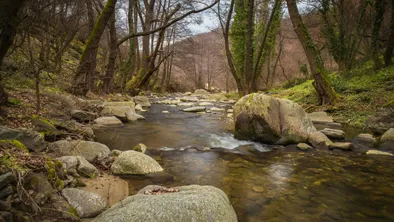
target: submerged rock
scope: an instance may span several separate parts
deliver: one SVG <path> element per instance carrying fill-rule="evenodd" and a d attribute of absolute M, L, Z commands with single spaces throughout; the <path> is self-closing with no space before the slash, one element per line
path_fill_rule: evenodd
<path fill-rule="evenodd" d="M 134 102 L 137 104 L 141 105 L 143 107 L 150 107 L 151 105 L 149 101 L 149 98 L 145 96 L 135 96 L 134 98 Z"/>
<path fill-rule="evenodd" d="M 122 121 L 115 117 L 116 116 L 111 116 L 109 117 L 100 117 L 94 120 L 94 121 L 96 124 L 105 126 L 106 125 L 122 125 Z"/>
<path fill-rule="evenodd" d="M 109 156 L 110 150 L 106 145 L 99 143 L 90 141 L 76 140 L 61 140 L 56 142 L 50 143 L 48 147 L 50 152 L 54 152 L 56 156 L 63 156 L 67 155 L 80 156 L 84 157 L 87 161 L 92 162 L 95 160 L 101 160 Z"/>
<path fill-rule="evenodd" d="M 147 186 L 135 195 L 128 197 L 101 214 L 93 222 L 99 222 L 116 221 L 120 222 L 139 221 L 154 222 L 158 221 L 162 222 L 185 221 L 204 222 L 208 221 L 229 222 L 237 222 L 237 217 L 233 208 L 226 194 L 219 189 L 212 186 L 189 185 L 170 189 L 158 186 Z M 155 195 L 149 195 L 155 189 L 164 191 Z"/>
<path fill-rule="evenodd" d="M 111 167 L 112 172 L 115 174 L 146 174 L 159 172 L 163 171 L 163 168 L 152 158 L 151 157 L 140 152 L 129 150 L 131 151 L 125 151 L 121 153 L 118 157 L 113 163 Z"/>
<path fill-rule="evenodd" d="M 316 131 L 316 130 L 306 113 L 299 105 L 289 100 L 279 99 L 263 94 L 250 94 L 240 99 L 234 106 L 234 112 L 235 130 L 234 134 L 235 138 L 243 140 L 249 140 L 271 144 L 290 144 L 306 142 L 310 133 Z"/>
<path fill-rule="evenodd" d="M 321 132 L 327 136 L 328 138 L 336 140 L 341 140 L 345 139 L 345 135 L 344 131 L 336 129 L 325 128 L 325 129 L 319 131 Z"/>
<path fill-rule="evenodd" d="M 368 147 L 374 147 L 377 141 L 373 136 L 374 135 L 368 134 L 360 134 L 353 138 L 352 143 L 357 144 L 361 144 Z"/>
<path fill-rule="evenodd" d="M 206 108 L 201 106 L 195 106 L 197 107 L 192 107 L 184 109 L 181 111 L 188 112 L 201 112 L 205 111 Z"/>
<path fill-rule="evenodd" d="M 101 196 L 95 193 L 73 188 L 67 188 L 62 190 L 62 195 L 66 198 L 69 203 L 77 212 L 79 217 L 84 218 L 94 217 L 104 211 L 107 206 L 107 203 L 105 199 Z"/>

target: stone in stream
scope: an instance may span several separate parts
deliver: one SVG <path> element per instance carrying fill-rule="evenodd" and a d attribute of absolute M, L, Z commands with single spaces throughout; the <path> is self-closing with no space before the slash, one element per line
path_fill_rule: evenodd
<path fill-rule="evenodd" d="M 95 193 L 90 192 L 74 188 L 67 188 L 62 190 L 62 194 L 73 208 L 77 211 L 79 217 L 84 218 L 94 217 L 98 215 L 102 212 L 104 211 L 107 206 L 107 201 L 101 196 Z"/>
<path fill-rule="evenodd" d="M 188 96 L 192 95 L 192 92 L 187 92 L 183 93 L 184 96 Z"/>
<path fill-rule="evenodd" d="M 191 96 L 184 96 L 186 97 L 182 97 L 181 96 L 180 101 L 185 102 L 197 102 L 199 101 L 197 97 Z"/>
<path fill-rule="evenodd" d="M 70 115 L 76 120 L 80 122 L 90 122 L 96 119 L 97 118 L 97 114 L 92 112 L 90 112 L 79 110 L 71 110 Z"/>
<path fill-rule="evenodd" d="M 229 113 L 233 113 L 233 109 L 228 109 L 227 112 Z"/>
<path fill-rule="evenodd" d="M 324 134 L 321 132 L 317 131 L 311 133 L 308 138 L 308 142 L 315 148 L 320 149 L 328 149 L 330 144 L 332 144 L 332 141 Z"/>
<path fill-rule="evenodd" d="M 78 140 L 61 140 L 49 144 L 48 148 L 49 152 L 53 152 L 55 156 L 61 157 L 62 156 L 69 155 L 76 156 L 80 156 L 84 157 L 87 161 L 92 162 L 95 160 L 101 160 L 109 156 L 110 150 L 106 145 L 97 142 Z"/>
<path fill-rule="evenodd" d="M 94 121 L 96 124 L 105 126 L 108 125 L 122 125 L 122 121 L 117 118 L 114 116 L 110 116 L 108 117 L 100 117 L 94 120 Z"/>
<path fill-rule="evenodd" d="M 133 150 L 136 151 L 143 153 L 145 153 L 147 149 L 147 146 L 141 143 L 137 144 L 136 146 L 134 146 Z"/>
<path fill-rule="evenodd" d="M 143 109 L 141 105 L 142 104 L 138 104 L 135 106 L 135 110 L 137 111 L 144 112 L 147 111 Z"/>
<path fill-rule="evenodd" d="M 128 106 L 105 106 L 102 110 L 100 114 L 106 116 L 114 116 L 116 117 L 123 122 L 134 121 L 138 119 L 134 110 L 133 110 Z"/>
<path fill-rule="evenodd" d="M 111 167 L 112 172 L 115 174 L 144 174 L 155 173 L 163 171 L 163 168 L 154 159 L 149 156 L 139 152 L 131 150 L 127 151 L 125 151 L 121 153 L 118 157 L 113 163 Z"/>
<path fill-rule="evenodd" d="M 329 145 L 329 149 L 332 150 L 337 149 L 345 151 L 352 151 L 353 146 L 352 143 L 348 142 L 336 142 L 334 143 L 330 143 Z"/>
<path fill-rule="evenodd" d="M 168 114 L 170 112 L 166 110 L 162 111 L 162 113 L 164 113 Z"/>
<path fill-rule="evenodd" d="M 154 222 L 158 221 L 162 222 L 185 221 L 204 222 L 208 221 L 229 222 L 237 222 L 237 216 L 226 194 L 221 190 L 212 186 L 189 185 L 168 189 L 164 187 L 156 186 L 148 186 L 141 190 L 135 195 L 126 198 L 101 214 L 92 221 L 95 222 L 104 222 L 117 221 L 121 222 L 138 221 Z M 151 195 L 156 192 L 158 194 Z"/>
<path fill-rule="evenodd" d="M 381 155 L 390 156 L 394 156 L 394 155 L 388 152 L 385 152 L 377 150 L 369 150 L 365 153 L 368 155 Z"/>
<path fill-rule="evenodd" d="M 325 129 L 319 131 L 321 132 L 327 136 L 328 138 L 336 140 L 343 140 L 345 139 L 345 135 L 344 131 L 336 129 L 325 128 Z"/>
<path fill-rule="evenodd" d="M 374 135 L 368 134 L 360 134 L 353 138 L 352 143 L 357 144 L 361 144 L 368 147 L 374 147 L 377 141 L 376 140 L 373 136 Z"/>
<path fill-rule="evenodd" d="M 188 112 L 202 112 L 206 110 L 206 107 L 198 106 L 194 107 L 192 107 L 184 109 L 181 111 Z"/>
<path fill-rule="evenodd" d="M 106 106 L 129 106 L 132 110 L 133 112 L 135 109 L 135 103 L 132 101 L 127 101 L 125 102 L 104 102 L 103 104 L 104 108 Z"/>
<path fill-rule="evenodd" d="M 134 97 L 134 101 L 136 104 L 140 104 L 143 107 L 150 107 L 151 105 L 149 101 L 149 98 L 145 96 L 136 96 Z"/>
<path fill-rule="evenodd" d="M 179 106 L 192 106 L 195 104 L 193 103 L 182 102 L 177 105 Z"/>
<path fill-rule="evenodd" d="M 196 95 L 209 95 L 209 92 L 203 89 L 196 89 L 193 94 Z"/>
<path fill-rule="evenodd" d="M 209 111 L 214 112 L 223 112 L 226 110 L 223 108 L 213 107 L 209 109 L 211 110 Z"/>
<path fill-rule="evenodd" d="M 297 143 L 297 148 L 304 151 L 311 150 L 314 148 L 309 145 L 305 143 L 299 143 L 298 145 Z"/>
<path fill-rule="evenodd" d="M 201 102 L 197 105 L 202 106 L 213 106 L 214 104 L 210 102 Z"/>
<path fill-rule="evenodd" d="M 299 143 L 308 141 L 308 135 L 316 130 L 306 113 L 300 105 L 289 100 L 279 99 L 263 94 L 254 93 L 243 97 L 234 105 L 234 117 L 235 125 L 234 138 L 242 140 L 250 140 L 270 144 L 282 144 L 282 145 Z"/>
<path fill-rule="evenodd" d="M 381 149 L 390 151 L 394 151 L 394 128 L 391 128 L 388 130 L 381 136 L 380 141 L 380 145 Z"/>

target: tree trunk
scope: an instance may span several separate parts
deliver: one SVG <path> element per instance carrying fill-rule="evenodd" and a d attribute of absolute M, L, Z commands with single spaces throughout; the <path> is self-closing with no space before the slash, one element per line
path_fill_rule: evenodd
<path fill-rule="evenodd" d="M 391 28 L 390 33 L 387 44 L 386 50 L 384 55 L 385 65 L 387 67 L 391 65 L 392 63 L 392 57 L 394 45 L 394 0 L 392 0 L 391 3 L 391 22 L 390 26 Z"/>
<path fill-rule="evenodd" d="M 244 74 L 244 81 L 243 94 L 245 95 L 250 93 L 251 87 L 251 83 L 253 80 L 253 55 L 254 53 L 253 46 L 254 28 L 254 0 L 248 0 L 247 3 L 248 3 L 247 20 L 247 26 L 245 55 Z"/>
<path fill-rule="evenodd" d="M 331 84 L 327 74 L 321 57 L 308 31 L 303 22 L 298 10 L 297 5 L 295 0 L 286 0 L 290 17 L 292 21 L 294 28 L 299 40 L 301 43 L 307 58 L 314 80 L 313 85 L 318 94 L 322 105 L 327 104 L 333 105 L 336 101 L 337 97 L 335 90 L 331 86 Z"/>
<path fill-rule="evenodd" d="M 110 51 L 105 78 L 103 84 L 104 91 L 105 93 L 109 93 L 110 92 L 110 88 L 114 74 L 115 70 L 115 65 L 118 52 L 117 45 L 117 37 L 115 23 L 115 12 L 114 12 L 111 17 L 110 21 L 109 22 L 110 44 Z"/>
<path fill-rule="evenodd" d="M 379 35 L 382 23 L 384 18 L 384 14 L 386 2 L 386 0 L 376 0 L 374 8 L 375 8 L 375 17 L 372 32 L 371 46 L 372 48 L 372 57 L 374 61 L 375 65 L 375 69 L 379 69 L 383 66 L 379 57 Z"/>
<path fill-rule="evenodd" d="M 73 86 L 71 90 L 72 93 L 77 94 L 85 95 L 89 90 L 93 89 L 94 83 L 94 77 L 96 73 L 96 58 L 100 40 L 103 33 L 109 20 L 115 9 L 115 5 L 117 0 L 108 0 L 104 8 L 95 24 L 94 28 L 91 33 L 80 60 L 80 64 L 76 74 L 73 81 Z"/>

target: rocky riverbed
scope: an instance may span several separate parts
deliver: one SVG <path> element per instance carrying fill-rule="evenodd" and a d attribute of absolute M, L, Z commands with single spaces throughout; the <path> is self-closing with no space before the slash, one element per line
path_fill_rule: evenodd
<path fill-rule="evenodd" d="M 276 99 L 263 95 L 251 95 L 238 101 L 231 100 L 220 94 L 210 94 L 202 89 L 193 93 L 175 94 L 164 97 L 154 96 L 131 97 L 118 95 L 106 101 L 99 99 L 62 98 L 68 106 L 64 111 L 66 118 L 55 120 L 32 117 L 33 130 L 15 129 L 1 126 L 2 158 L 12 159 L 11 150 L 26 162 L 11 162 L 22 169 L 10 172 L 11 163 L 2 168 L 1 194 L 3 210 L 0 215 L 5 221 L 18 219 L 12 212 L 36 211 L 33 220 L 76 221 L 82 218 L 95 218 L 94 221 L 132 221 L 136 220 L 159 221 L 183 221 L 187 220 L 204 221 L 339 221 L 394 221 L 394 214 L 391 208 L 394 204 L 393 157 L 394 130 L 389 128 L 382 136 L 376 136 L 360 131 L 343 127 L 324 112 L 306 114 L 300 106 L 289 101 Z M 30 204 L 20 204 L 29 197 L 33 200 Z M 33 171 L 26 163 L 34 165 Z M 235 129 L 237 139 L 232 137 Z"/>

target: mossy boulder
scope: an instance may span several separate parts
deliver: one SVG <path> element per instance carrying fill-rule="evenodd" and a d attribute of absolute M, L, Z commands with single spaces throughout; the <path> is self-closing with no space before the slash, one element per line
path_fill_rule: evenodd
<path fill-rule="evenodd" d="M 215 221 L 236 222 L 237 218 L 236 214 L 226 194 L 221 190 L 212 186 L 207 186 L 192 185 L 179 187 L 175 189 L 166 189 L 165 187 L 153 186 L 147 186 L 135 195 L 126 198 L 98 216 L 93 222 L 119 221 L 120 222 L 139 221 L 154 222 L 159 221 L 163 222 L 182 221 L 191 221 L 198 222 Z M 171 192 L 154 195 L 147 195 L 155 189 L 160 190 L 171 190 L 176 192 Z"/>
<path fill-rule="evenodd" d="M 0 140 L 6 141 L 10 142 L 23 150 L 26 146 L 27 150 L 39 152 L 46 148 L 46 143 L 44 140 L 43 135 L 38 132 L 32 130 L 26 129 L 14 129 L 3 126 L 0 126 Z"/>
<path fill-rule="evenodd" d="M 125 151 L 120 154 L 112 164 L 111 169 L 114 174 L 144 174 L 155 173 L 163 171 L 163 169 L 154 159 L 147 155 L 140 152 L 129 150 L 131 151 Z"/>
<path fill-rule="evenodd" d="M 263 94 L 250 94 L 240 99 L 234 106 L 234 115 L 235 129 L 234 134 L 235 138 L 243 140 L 250 140 L 270 144 L 293 144 L 306 142 L 310 133 L 314 132 L 316 130 L 306 113 L 300 105 L 289 100 L 279 99 Z"/>
<path fill-rule="evenodd" d="M 109 156 L 110 150 L 106 145 L 97 142 L 78 140 L 61 140 L 49 144 L 48 148 L 50 152 L 54 153 L 55 156 L 59 157 L 67 155 L 80 156 L 84 157 L 87 161 L 92 162 L 95 160 L 101 160 Z"/>

